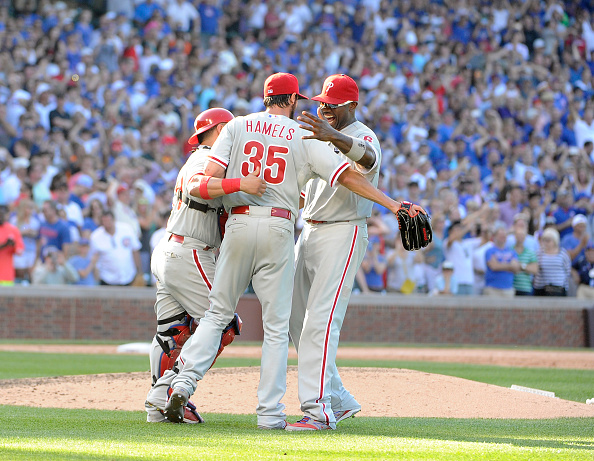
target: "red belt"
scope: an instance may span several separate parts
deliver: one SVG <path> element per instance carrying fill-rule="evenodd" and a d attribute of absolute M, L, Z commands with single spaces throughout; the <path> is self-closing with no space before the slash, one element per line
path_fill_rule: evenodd
<path fill-rule="evenodd" d="M 321 221 L 306 219 L 306 222 L 310 224 L 323 224 L 329 222 L 327 221 Z"/>
<path fill-rule="evenodd" d="M 279 217 L 291 220 L 292 215 L 290 211 L 285 209 L 272 207 L 270 214 L 273 217 Z M 232 214 L 245 214 L 250 215 L 250 206 L 238 206 L 232 208 L 231 211 Z"/>
<path fill-rule="evenodd" d="M 172 233 L 169 238 L 168 240 L 171 241 L 173 241 L 177 243 L 183 244 L 185 240 L 184 236 L 182 236 L 175 234 Z M 207 246 L 206 246 L 201 250 L 205 251 L 209 250 L 213 247 Z"/>
<path fill-rule="evenodd" d="M 341 223 L 347 223 L 352 222 L 357 220 L 347 220 L 327 221 L 321 221 L 317 220 L 305 219 L 305 221 L 309 224 L 325 224 L 330 223 L 328 224 Z"/>

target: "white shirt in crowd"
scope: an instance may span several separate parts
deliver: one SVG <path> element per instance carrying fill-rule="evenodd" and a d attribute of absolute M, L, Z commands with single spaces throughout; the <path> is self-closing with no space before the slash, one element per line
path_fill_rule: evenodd
<path fill-rule="evenodd" d="M 182 31 L 187 32 L 190 30 L 190 25 L 191 21 L 195 21 L 199 16 L 197 9 L 189 2 L 185 1 L 183 3 L 173 2 L 167 7 L 167 14 L 170 23 L 179 26 Z"/>
<path fill-rule="evenodd" d="M 473 264 L 474 278 L 475 294 L 482 294 L 482 291 L 485 285 L 485 275 L 487 267 L 485 256 L 487 250 L 493 246 L 493 242 L 490 241 L 480 246 L 474 250 L 472 258 Z"/>
<path fill-rule="evenodd" d="M 99 279 L 111 285 L 126 285 L 130 283 L 134 280 L 137 271 L 134 259 L 134 251 L 140 250 L 141 244 L 132 227 L 123 222 L 116 222 L 114 235 L 108 234 L 103 226 L 95 230 L 90 237 L 90 254 L 99 253 L 99 258 L 97 264 Z"/>
<path fill-rule="evenodd" d="M 475 249 L 479 247 L 481 243 L 481 238 L 468 238 L 461 241 L 454 241 L 448 249 L 447 240 L 444 243 L 444 254 L 446 259 L 453 262 L 454 266 L 454 275 L 460 285 L 472 285 L 474 281 L 473 253 Z"/>
<path fill-rule="evenodd" d="M 577 146 L 582 148 L 586 141 L 590 141 L 594 142 L 594 120 L 589 124 L 581 118 L 577 118 L 574 125 L 574 131 L 576 138 Z"/>

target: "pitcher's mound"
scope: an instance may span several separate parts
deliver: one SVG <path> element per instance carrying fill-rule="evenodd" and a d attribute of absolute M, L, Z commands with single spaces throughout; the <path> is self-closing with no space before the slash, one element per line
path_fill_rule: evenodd
<path fill-rule="evenodd" d="M 340 373 L 345 385 L 362 405 L 361 416 L 386 417 L 506 418 L 527 419 L 570 417 L 594 417 L 594 406 L 509 389 L 459 378 L 402 369 L 358 368 L 341 368 Z M 107 374 L 11 380 L 0 381 L 0 404 L 25 406 L 119 410 L 144 410 L 144 402 L 150 381 L 149 372 L 137 373 Z M 259 377 L 259 367 L 211 369 L 199 384 L 192 400 L 203 413 L 255 414 L 257 403 L 256 395 Z M 289 367 L 287 393 L 283 400 L 288 415 L 301 415 L 297 394 L 297 367 Z"/>

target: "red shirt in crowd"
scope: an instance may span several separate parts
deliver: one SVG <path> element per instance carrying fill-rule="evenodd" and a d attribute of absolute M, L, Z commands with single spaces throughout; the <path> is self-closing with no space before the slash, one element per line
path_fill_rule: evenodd
<path fill-rule="evenodd" d="M 0 225 L 0 252 L 0 284 L 4 282 L 14 282 L 15 276 L 15 272 L 13 262 L 13 255 L 22 253 L 24 250 L 24 243 L 20 232 L 17 227 L 7 222 Z M 9 239 L 14 240 L 14 245 L 4 246 Z"/>

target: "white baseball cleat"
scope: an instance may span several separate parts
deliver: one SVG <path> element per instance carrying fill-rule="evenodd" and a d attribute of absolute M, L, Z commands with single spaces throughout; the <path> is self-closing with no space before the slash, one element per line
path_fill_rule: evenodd
<path fill-rule="evenodd" d="M 360 406 L 359 408 L 347 410 L 343 410 L 335 411 L 333 412 L 336 422 L 337 423 L 341 421 L 349 418 L 354 417 L 355 414 L 361 411 L 361 410 Z"/>
<path fill-rule="evenodd" d="M 272 426 L 261 425 L 257 425 L 258 429 L 267 430 L 282 430 L 286 428 L 287 424 L 288 423 L 284 420 Z"/>

